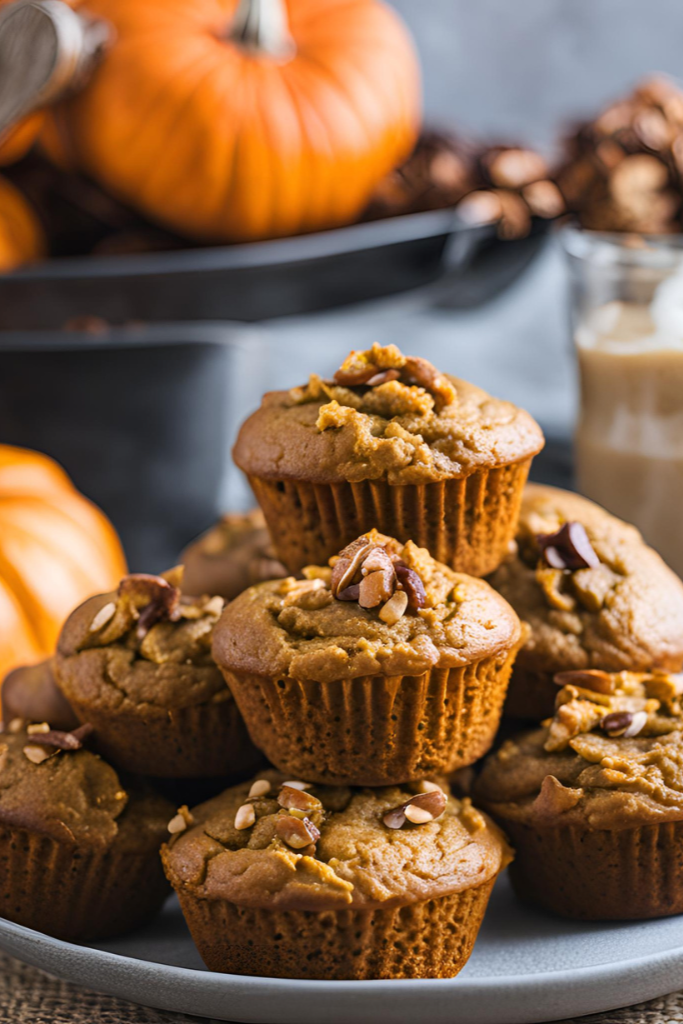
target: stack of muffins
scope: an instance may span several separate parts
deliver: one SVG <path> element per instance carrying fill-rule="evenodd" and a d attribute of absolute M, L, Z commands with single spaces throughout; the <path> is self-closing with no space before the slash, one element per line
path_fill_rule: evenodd
<path fill-rule="evenodd" d="M 631 528 L 573 494 L 525 485 L 531 460 L 544 444 L 540 429 L 525 412 L 390 346 L 352 353 L 331 381 L 313 375 L 306 386 L 269 394 L 241 429 L 233 456 L 250 481 L 263 512 L 223 520 L 183 555 L 187 572 L 126 576 L 116 593 L 93 598 L 69 616 L 51 662 L 13 673 L 2 687 L 5 734 L 0 739 L 0 856 L 8 867 L 0 902 L 2 915 L 63 937 L 90 938 L 131 928 L 157 909 L 166 894 L 163 872 L 176 892 L 195 943 L 210 969 L 239 974 L 328 979 L 453 977 L 470 955 L 496 877 L 513 858 L 502 825 L 518 847 L 512 880 L 522 896 L 571 916 L 649 916 L 683 911 L 683 728 L 676 673 L 683 663 L 683 586 Z M 512 676 L 506 714 L 546 721 L 491 754 L 470 791 L 452 795 L 452 780 L 472 784 L 473 767 L 494 745 Z M 64 910 L 53 913 L 44 892 L 57 885 Z M 622 898 L 634 870 L 645 879 L 637 894 Z"/>

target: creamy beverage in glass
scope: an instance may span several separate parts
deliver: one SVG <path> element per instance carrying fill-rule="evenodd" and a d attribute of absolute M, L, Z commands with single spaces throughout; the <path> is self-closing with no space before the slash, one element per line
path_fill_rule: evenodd
<path fill-rule="evenodd" d="M 683 575 L 683 253 L 677 245 L 631 248 L 610 236 L 603 249 L 597 240 L 586 243 L 597 250 L 582 255 L 576 292 L 574 339 L 578 356 L 581 400 L 576 435 L 576 459 L 579 490 L 620 517 L 637 525 L 647 540 L 679 574 Z"/>

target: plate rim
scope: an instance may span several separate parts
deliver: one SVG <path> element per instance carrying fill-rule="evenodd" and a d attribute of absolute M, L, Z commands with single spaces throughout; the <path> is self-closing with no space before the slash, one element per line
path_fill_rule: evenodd
<path fill-rule="evenodd" d="M 196 1007 L 197 986 L 210 998 L 222 998 L 255 1004 L 255 1013 L 237 1007 L 237 1015 L 220 1019 L 256 1022 L 269 1020 L 258 1005 L 276 1000 L 333 1000 L 342 1015 L 353 1009 L 357 1024 L 370 1020 L 413 1021 L 417 1000 L 425 1010 L 425 991 L 433 992 L 435 1003 L 442 1005 L 446 996 L 460 995 L 459 1003 L 466 1016 L 461 1015 L 454 1004 L 446 1013 L 429 1011 L 432 1021 L 465 1024 L 503 1024 L 503 1018 L 487 1011 L 470 1013 L 486 989 L 490 1004 L 493 991 L 520 999 L 520 1008 L 506 1010 L 505 1024 L 526 1024 L 612 1010 L 677 990 L 683 983 L 683 946 L 617 961 L 523 975 L 499 975 L 494 978 L 413 979 L 344 981 L 269 978 L 216 973 L 166 964 L 61 940 L 0 918 L 0 950 L 67 981 L 141 1004 L 138 986 L 153 974 L 169 995 L 160 1000 L 158 994 L 145 1004 L 170 1011 L 216 1017 L 216 1006 Z M 386 997 L 399 987 L 406 1016 L 400 1018 Z M 298 1006 L 291 1015 L 281 1006 L 278 1021 L 305 1020 Z M 93 964 L 95 976 L 80 980 L 79 968 L 85 960 Z M 662 980 L 677 968 L 670 987 L 662 989 Z M 330 1015 L 326 1006 L 326 1018 L 332 1023 L 345 1020 L 343 1016 Z M 382 1002 L 391 1009 L 391 1018 L 381 1016 Z M 125 971 L 132 971 L 131 987 L 123 983 Z M 187 990 L 187 1001 L 179 1000 L 177 989 Z M 361 1002 L 365 1008 L 360 1017 L 356 1011 Z M 642 986 L 634 996 L 634 985 Z M 608 993 L 621 992 L 616 999 Z M 583 991 L 574 991 L 578 982 Z M 541 1009 L 532 1009 L 541 1001 Z"/>

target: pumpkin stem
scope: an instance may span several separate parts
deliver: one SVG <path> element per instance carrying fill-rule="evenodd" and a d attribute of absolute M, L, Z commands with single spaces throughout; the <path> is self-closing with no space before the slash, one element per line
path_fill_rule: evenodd
<path fill-rule="evenodd" d="M 282 59 L 288 59 L 293 55 L 295 47 L 289 30 L 284 0 L 240 0 L 230 27 L 228 39 L 252 53 L 269 55 Z"/>

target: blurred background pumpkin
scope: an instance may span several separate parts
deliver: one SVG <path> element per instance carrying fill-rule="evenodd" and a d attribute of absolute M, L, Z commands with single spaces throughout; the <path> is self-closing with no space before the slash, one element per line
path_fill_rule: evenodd
<path fill-rule="evenodd" d="M 416 139 L 420 120 L 420 76 L 413 44 L 397 13 L 375 0 L 194 0 L 88 0 L 80 9 L 113 25 L 116 39 L 85 88 L 56 106 L 47 123 L 43 141 L 56 163 L 89 173 L 112 193 L 153 219 L 195 240 L 245 241 L 286 236 L 349 223 L 361 213 L 378 181 L 408 155 Z"/>
<path fill-rule="evenodd" d="M 46 253 L 47 245 L 41 224 L 36 214 L 22 193 L 4 178 L 0 176 L 0 272 L 5 272 L 23 264 L 42 258 Z"/>
<path fill-rule="evenodd" d="M 58 633 L 67 614 L 88 596 L 114 588 L 126 570 L 126 564 L 116 532 L 103 514 L 77 491 L 61 468 L 47 456 L 22 448 L 0 445 L 0 680 L 15 666 L 35 662 L 53 653 Z"/>

